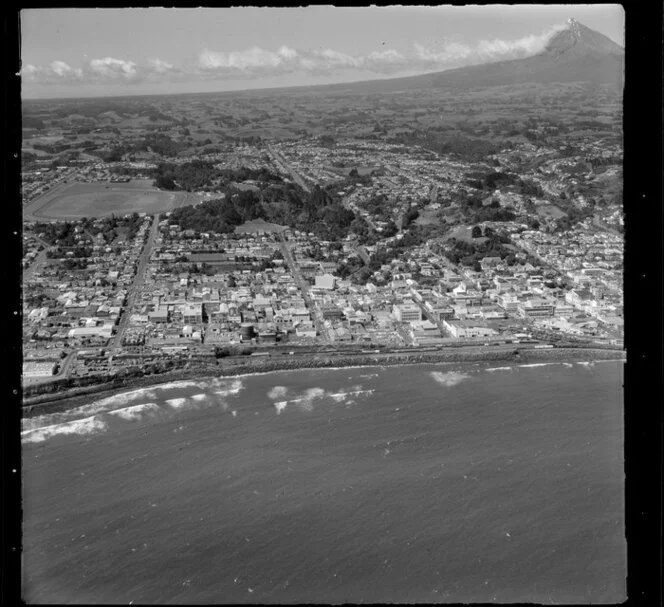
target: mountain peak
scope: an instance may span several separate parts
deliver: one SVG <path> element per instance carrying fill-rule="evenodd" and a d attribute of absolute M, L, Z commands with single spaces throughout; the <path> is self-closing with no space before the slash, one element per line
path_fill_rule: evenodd
<path fill-rule="evenodd" d="M 623 49 L 617 44 L 604 35 L 585 26 L 573 18 L 569 18 L 567 22 L 567 27 L 556 34 L 550 39 L 542 54 L 551 56 L 568 55 L 614 55 L 623 53 Z"/>
<path fill-rule="evenodd" d="M 567 21 L 568 28 L 572 35 L 576 40 L 580 39 L 581 35 L 580 26 L 579 22 L 573 18 L 569 18 Z"/>

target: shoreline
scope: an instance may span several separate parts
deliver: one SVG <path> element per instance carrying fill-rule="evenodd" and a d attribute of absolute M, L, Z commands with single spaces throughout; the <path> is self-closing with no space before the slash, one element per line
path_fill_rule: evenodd
<path fill-rule="evenodd" d="M 136 389 L 174 381 L 220 377 L 237 377 L 291 371 L 396 366 L 419 364 L 456 364 L 490 362 L 521 364 L 545 362 L 598 361 L 626 361 L 625 351 L 590 348 L 559 349 L 525 349 L 515 354 L 513 350 L 489 351 L 484 350 L 448 352 L 406 353 L 357 356 L 346 356 L 312 359 L 253 360 L 231 366 L 203 365 L 195 369 L 184 369 L 120 381 L 112 381 L 75 388 L 57 393 L 38 395 L 22 399 L 22 412 L 24 417 L 60 412 L 89 403 L 91 397 L 106 397 Z"/>

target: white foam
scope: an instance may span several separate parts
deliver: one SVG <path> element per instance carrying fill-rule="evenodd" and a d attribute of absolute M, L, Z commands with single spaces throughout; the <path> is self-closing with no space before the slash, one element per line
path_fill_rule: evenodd
<path fill-rule="evenodd" d="M 279 398 L 283 398 L 286 394 L 288 390 L 288 388 L 284 386 L 274 386 L 268 393 L 268 397 L 273 400 L 275 400 Z"/>
<path fill-rule="evenodd" d="M 575 366 L 571 363 L 563 362 L 562 364 L 566 367 L 572 367 Z"/>
<path fill-rule="evenodd" d="M 159 406 L 155 403 L 147 403 L 114 410 L 108 412 L 108 414 L 119 417 L 126 420 L 138 420 L 142 418 L 145 413 L 152 412 L 159 410 Z"/>
<path fill-rule="evenodd" d="M 237 411 L 234 410 L 231 412 L 233 417 L 237 417 Z"/>
<path fill-rule="evenodd" d="M 453 371 L 446 373 L 435 371 L 431 371 L 431 375 L 435 381 L 446 387 L 454 386 L 469 378 L 471 376 L 465 373 Z"/>
<path fill-rule="evenodd" d="M 313 401 L 328 398 L 338 403 L 342 403 L 346 401 L 352 396 L 366 395 L 374 393 L 376 389 L 363 389 L 362 385 L 352 386 L 353 389 L 345 392 L 330 392 L 318 387 L 307 389 L 300 397 L 274 403 L 278 413 L 284 409 L 289 404 L 297 405 L 301 409 L 307 411 L 313 411 Z"/>
<path fill-rule="evenodd" d="M 92 403 L 86 406 L 78 408 L 77 410 L 82 412 L 88 409 L 98 411 L 113 408 L 118 405 L 123 405 L 142 398 L 154 398 L 156 387 L 151 387 L 147 388 L 142 388 L 113 395 Z"/>
<path fill-rule="evenodd" d="M 209 384 L 206 382 L 200 382 L 189 380 L 181 380 L 179 381 L 170 382 L 156 386 L 154 388 L 163 391 L 174 389 L 186 388 L 193 387 L 200 388 L 204 387 Z"/>
<path fill-rule="evenodd" d="M 366 395 L 374 393 L 376 389 L 364 389 L 360 386 L 355 386 L 352 388 L 357 388 L 347 392 L 333 393 L 328 393 L 324 396 L 331 398 L 337 402 L 342 402 L 351 396 Z"/>
<path fill-rule="evenodd" d="M 326 392 L 323 388 L 318 387 L 314 387 L 306 390 L 305 394 L 303 398 L 305 400 L 309 400 L 309 401 L 314 399 L 323 397 Z"/>
<path fill-rule="evenodd" d="M 24 428 L 30 429 L 63 423 L 112 411 L 121 408 L 129 403 L 142 399 L 147 399 L 154 395 L 152 388 L 142 388 L 132 391 L 118 394 L 107 397 L 83 406 L 77 407 L 64 411 L 35 417 L 28 420 L 24 420 Z"/>
<path fill-rule="evenodd" d="M 174 399 L 169 399 L 164 402 L 171 407 L 176 408 L 181 408 L 187 404 L 188 399 L 186 398 L 172 398 Z"/>
<path fill-rule="evenodd" d="M 493 372 L 495 371 L 512 370 L 512 367 L 508 367 L 501 367 L 491 368 L 487 368 L 486 371 Z"/>
<path fill-rule="evenodd" d="M 96 416 L 89 417 L 67 422 L 29 430 L 22 432 L 22 440 L 26 442 L 41 442 L 58 435 L 69 435 L 73 434 L 80 435 L 85 435 L 92 434 L 104 431 L 107 427 L 107 423 Z"/>
<path fill-rule="evenodd" d="M 237 395 L 240 391 L 244 389 L 244 383 L 240 380 L 234 380 L 230 385 L 223 389 L 215 390 L 214 393 L 221 396 Z M 220 385 L 220 383 L 215 381 L 216 385 Z"/>
<path fill-rule="evenodd" d="M 200 394 L 195 394 L 190 397 L 192 400 L 197 401 L 203 401 L 210 397 L 207 394 L 203 393 L 198 393 Z"/>
<path fill-rule="evenodd" d="M 529 368 L 546 366 L 550 365 L 559 364 L 557 363 L 530 363 L 532 364 L 527 364 L 517 365 L 520 367 L 525 368 Z"/>

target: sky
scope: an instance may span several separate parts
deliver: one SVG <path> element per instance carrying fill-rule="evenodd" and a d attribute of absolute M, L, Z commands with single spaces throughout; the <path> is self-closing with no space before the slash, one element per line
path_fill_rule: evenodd
<path fill-rule="evenodd" d="M 212 8 L 190 9 L 147 8 L 133 9 L 28 9 L 21 11 L 21 65 L 22 93 L 24 98 L 92 97 L 207 92 L 335 83 L 412 75 L 531 55 L 543 49 L 548 39 L 563 27 L 570 17 L 624 46 L 624 13 L 621 5 L 535 5 L 445 6 L 431 7 L 401 6 L 346 8 L 315 6 L 299 8 Z"/>

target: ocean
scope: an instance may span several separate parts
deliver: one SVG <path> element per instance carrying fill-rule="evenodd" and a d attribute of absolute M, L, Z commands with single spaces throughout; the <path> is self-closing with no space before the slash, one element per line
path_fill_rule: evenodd
<path fill-rule="evenodd" d="M 415 365 L 296 371 L 169 383 L 96 400 L 76 410 L 23 420 L 23 599 L 30 603 L 300 603 L 483 602 L 616 603 L 626 599 L 626 548 L 624 516 L 622 361 L 498 366 L 485 363 Z"/>

